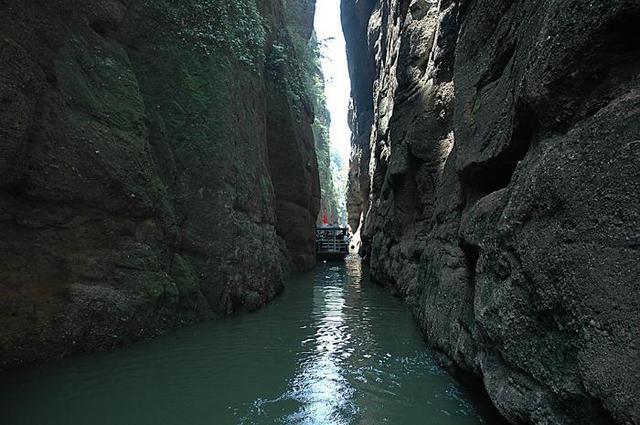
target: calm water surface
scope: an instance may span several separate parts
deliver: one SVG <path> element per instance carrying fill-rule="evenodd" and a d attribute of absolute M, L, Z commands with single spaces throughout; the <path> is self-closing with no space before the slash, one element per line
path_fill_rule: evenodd
<path fill-rule="evenodd" d="M 142 425 L 297 424 L 399 424 L 463 425 L 488 423 L 452 380 L 432 360 L 406 307 L 383 289 L 371 284 L 355 258 L 343 264 L 321 264 L 311 273 L 290 281 L 284 294 L 264 310 L 229 320 L 199 325 L 111 353 L 72 358 L 57 364 L 0 378 L 0 423 L 5 425 Z"/>

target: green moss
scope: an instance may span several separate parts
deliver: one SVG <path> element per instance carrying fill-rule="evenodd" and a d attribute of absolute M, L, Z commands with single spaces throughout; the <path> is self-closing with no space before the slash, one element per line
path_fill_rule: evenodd
<path fill-rule="evenodd" d="M 68 103 L 76 113 L 70 118 L 80 120 L 88 120 L 100 122 L 130 138 L 142 138 L 145 134 L 143 117 L 144 113 L 144 103 L 138 88 L 137 80 L 125 51 L 119 47 L 109 51 L 92 48 L 90 41 L 75 37 L 69 43 L 62 47 L 56 66 L 60 87 Z"/>
<path fill-rule="evenodd" d="M 187 167 L 196 168 L 209 168 L 202 161 L 210 161 L 233 154 L 225 151 L 233 148 L 229 142 L 232 137 L 232 93 L 235 77 L 233 67 L 226 55 L 204 56 L 197 52 L 170 45 L 170 41 L 159 39 L 153 45 L 162 46 L 162 56 L 164 60 L 159 61 L 142 58 L 135 61 L 142 91 L 144 95 L 147 106 L 154 113 L 146 113 L 152 127 L 163 132 L 155 135 L 156 139 L 159 135 L 169 146 L 163 150 L 172 152 L 173 161 L 178 169 Z M 249 71 L 244 71 L 242 79 L 249 75 Z M 167 75 L 174 76 L 168 80 Z"/>
<path fill-rule="evenodd" d="M 138 89 L 137 80 L 131 69 L 127 54 L 119 47 L 109 51 L 93 48 L 91 42 L 74 36 L 61 50 L 59 59 L 56 63 L 56 70 L 59 76 L 61 89 L 65 94 L 68 101 L 76 110 L 85 111 L 91 111 L 93 117 L 120 131 L 130 133 L 131 136 L 140 137 L 144 135 L 144 125 L 143 120 L 144 104 Z"/>
<path fill-rule="evenodd" d="M 181 1 L 159 0 L 146 0 L 144 5 L 151 17 L 151 22 L 162 27 L 164 33 L 170 35 L 173 41 L 182 48 L 207 56 L 218 54 L 221 50 L 229 52 L 240 62 L 257 71 L 264 61 L 265 28 L 255 0 L 185 0 Z"/>
<path fill-rule="evenodd" d="M 145 295 L 147 299 L 155 300 L 166 299 L 168 304 L 175 304 L 178 298 L 178 291 L 175 285 L 165 277 L 167 276 L 162 273 L 153 273 L 142 273 L 138 274 L 138 278 Z"/>
<path fill-rule="evenodd" d="M 271 180 L 267 175 L 261 177 L 260 182 L 261 183 L 262 195 L 263 199 L 268 199 L 273 197 L 274 195 L 274 191 L 273 184 Z"/>
<path fill-rule="evenodd" d="M 145 152 L 148 148 L 145 120 L 145 104 L 127 52 L 117 43 L 101 43 L 90 37 L 73 36 L 61 49 L 55 64 L 60 90 L 70 111 L 66 117 L 74 131 L 70 134 L 76 141 L 79 153 L 96 162 L 95 166 L 127 194 L 134 194 L 138 201 L 148 206 L 150 210 L 170 209 L 163 185 L 154 170 L 154 166 Z"/>
<path fill-rule="evenodd" d="M 475 117 L 480 110 L 481 102 L 480 98 L 479 96 L 475 99 L 472 111 L 472 115 Z"/>
<path fill-rule="evenodd" d="M 198 298 L 199 288 L 199 281 L 196 274 L 191 266 L 182 256 L 175 254 L 173 258 L 172 265 L 169 273 L 175 282 L 178 292 L 181 305 L 193 306 Z"/>

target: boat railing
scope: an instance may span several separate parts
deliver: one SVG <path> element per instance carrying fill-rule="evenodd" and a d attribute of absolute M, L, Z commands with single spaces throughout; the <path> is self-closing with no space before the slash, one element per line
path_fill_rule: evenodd
<path fill-rule="evenodd" d="M 348 251 L 348 242 L 343 240 L 333 239 L 318 240 L 318 250 L 322 252 L 341 252 Z"/>
<path fill-rule="evenodd" d="M 348 232 L 346 228 L 338 227 L 320 227 L 316 229 L 316 248 L 317 254 L 321 255 L 325 254 L 330 255 L 347 255 L 349 251 L 350 238 L 348 236 Z"/>
<path fill-rule="evenodd" d="M 323 241 L 318 241 L 318 250 L 322 251 L 341 252 L 349 249 L 349 243 L 344 241 L 334 240 L 325 240 Z"/>

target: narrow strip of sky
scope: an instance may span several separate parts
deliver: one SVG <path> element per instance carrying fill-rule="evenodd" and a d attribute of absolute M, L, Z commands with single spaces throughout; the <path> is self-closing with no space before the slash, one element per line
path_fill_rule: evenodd
<path fill-rule="evenodd" d="M 321 42 L 323 57 L 321 63 L 326 82 L 326 90 L 327 106 L 331 115 L 330 137 L 332 150 L 339 153 L 343 161 L 343 164 L 347 164 L 350 153 L 350 140 L 351 134 L 348 124 L 348 110 L 350 98 L 350 83 L 348 71 L 345 44 L 340 17 L 340 0 L 317 0 L 316 5 L 315 28 L 317 38 Z"/>

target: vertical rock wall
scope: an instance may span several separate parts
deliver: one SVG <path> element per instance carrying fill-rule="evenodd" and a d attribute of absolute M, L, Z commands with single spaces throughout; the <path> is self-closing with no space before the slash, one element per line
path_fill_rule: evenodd
<path fill-rule="evenodd" d="M 75 352 L 107 348 L 157 333 L 182 322 L 258 308 L 281 291 L 284 268 L 307 268 L 312 266 L 314 225 L 319 206 L 318 175 L 311 128 L 312 112 L 302 86 L 293 86 L 290 79 L 301 65 L 293 37 L 310 37 L 314 2 L 299 3 L 293 13 L 279 1 L 192 0 L 181 2 L 134 0 L 50 1 L 0 1 L 0 258 L 0 369 Z"/>
<path fill-rule="evenodd" d="M 343 24 L 348 46 L 352 83 L 354 132 L 349 199 L 351 225 L 361 227 L 363 247 L 375 279 L 394 288 L 409 302 L 430 344 L 442 362 L 453 369 L 470 373 L 480 379 L 496 407 L 512 423 L 581 424 L 640 423 L 640 270 L 638 250 L 640 218 L 640 48 L 636 31 L 640 22 L 640 4 L 629 1 L 577 1 L 557 0 L 515 1 L 343 0 Z"/>

